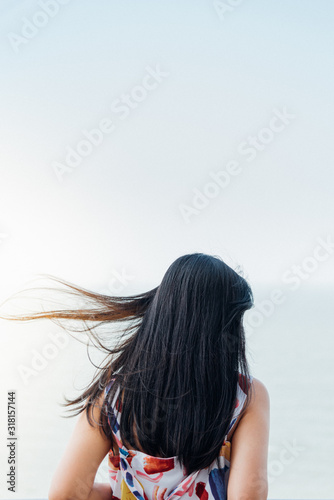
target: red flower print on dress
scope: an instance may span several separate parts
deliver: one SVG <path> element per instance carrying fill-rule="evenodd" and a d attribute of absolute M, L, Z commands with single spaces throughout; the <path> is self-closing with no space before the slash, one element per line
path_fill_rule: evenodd
<path fill-rule="evenodd" d="M 165 472 L 173 469 L 174 467 L 174 458 L 167 458 L 165 459 L 148 456 L 147 455 L 144 459 L 144 469 L 147 474 L 152 474 L 156 473 Z"/>
<path fill-rule="evenodd" d="M 208 493 L 205 488 L 206 486 L 204 482 L 199 482 L 196 484 L 196 488 L 195 491 L 200 500 L 208 500 Z"/>

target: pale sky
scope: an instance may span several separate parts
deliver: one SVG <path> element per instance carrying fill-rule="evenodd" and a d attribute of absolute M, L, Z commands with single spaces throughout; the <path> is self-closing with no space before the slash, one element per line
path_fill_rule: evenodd
<path fill-rule="evenodd" d="M 60 6 L 54 18 L 42 13 L 38 2 L 3 2 L 1 28 L 1 202 L 0 232 L 8 235 L 1 242 L 1 296 L 35 273 L 48 272 L 87 286 L 104 287 L 113 269 L 127 268 L 137 287 L 159 283 L 169 264 L 179 255 L 196 251 L 218 254 L 242 266 L 253 284 L 277 282 L 286 270 L 312 254 L 318 238 L 333 234 L 333 170 L 330 162 L 333 154 L 332 129 L 333 100 L 332 29 L 334 6 L 330 1 L 315 2 L 296 1 L 270 2 L 246 0 L 220 18 L 210 1 L 124 2 L 106 1 L 72 1 Z M 64 162 L 66 152 L 85 138 L 81 130 L 94 130 L 104 118 L 114 119 L 115 126 L 79 165 L 63 175 L 60 184 L 53 166 L 55 162 Z M 110 108 L 113 102 L 142 84 L 148 66 L 154 70 L 158 66 L 166 75 L 123 120 Z M 191 214 L 186 223 L 179 206 L 193 207 L 194 189 L 202 192 L 211 180 L 210 173 L 225 170 L 229 161 L 239 161 L 238 172 L 225 187 L 218 187 L 203 209 Z M 275 108 L 294 116 L 282 131 L 262 136 L 267 142 L 252 161 L 237 148 L 270 124 Z M 311 276 L 315 283 L 329 282 L 330 258 Z M 43 26 L 31 29 L 32 20 Z"/>

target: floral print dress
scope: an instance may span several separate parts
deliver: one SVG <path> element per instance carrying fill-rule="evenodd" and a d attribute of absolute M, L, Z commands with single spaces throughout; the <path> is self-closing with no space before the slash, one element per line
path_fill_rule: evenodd
<path fill-rule="evenodd" d="M 206 468 L 187 475 L 184 469 L 179 462 L 176 457 L 163 458 L 151 456 L 140 451 L 127 449 L 121 441 L 120 432 L 120 422 L 121 410 L 118 399 L 119 389 L 115 394 L 111 406 L 106 406 L 108 414 L 108 421 L 119 449 L 119 454 L 114 454 L 113 450 L 109 450 L 108 459 L 109 480 L 112 491 L 112 500 L 174 500 L 178 499 L 207 500 L 227 500 L 227 485 L 229 476 L 231 443 L 225 439 L 236 422 L 246 400 L 244 375 L 239 374 L 236 403 L 232 419 L 219 456 L 220 471 L 217 467 L 217 462 Z M 111 381 L 105 389 L 106 396 L 111 386 Z M 252 383 L 252 375 L 249 382 Z"/>

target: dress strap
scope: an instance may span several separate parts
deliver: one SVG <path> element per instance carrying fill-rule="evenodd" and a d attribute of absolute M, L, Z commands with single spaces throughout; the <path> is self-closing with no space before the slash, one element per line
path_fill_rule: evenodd
<path fill-rule="evenodd" d="M 239 374 L 239 379 L 237 389 L 236 403 L 233 414 L 227 433 L 225 437 L 226 442 L 228 436 L 234 428 L 245 404 L 247 399 L 247 395 L 244 391 L 246 390 L 246 381 L 245 377 L 241 374 Z M 251 384 L 253 380 L 253 376 L 251 374 L 249 378 L 249 383 Z"/>
<path fill-rule="evenodd" d="M 117 389 L 111 403 L 108 403 L 107 396 L 112 385 L 115 379 L 112 379 L 105 388 L 104 392 L 105 396 L 105 407 L 107 415 L 109 425 L 112 431 L 114 436 L 119 447 L 123 446 L 121 441 L 120 430 L 120 402 L 118 398 L 120 391 L 119 386 Z"/>

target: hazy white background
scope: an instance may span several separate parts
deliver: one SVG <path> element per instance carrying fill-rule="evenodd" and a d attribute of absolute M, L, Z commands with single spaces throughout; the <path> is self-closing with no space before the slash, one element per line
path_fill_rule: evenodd
<path fill-rule="evenodd" d="M 271 395 L 271 429 L 269 457 L 270 498 L 333 498 L 333 351 L 333 247 L 318 252 L 319 239 L 334 241 L 333 216 L 333 91 L 334 3 L 328 0 L 253 0 L 214 2 L 210 0 L 155 1 L 73 0 L 55 5 L 53 14 L 41 14 L 43 1 L 1 0 L 0 65 L 0 128 L 0 302 L 27 285 L 38 273 L 49 273 L 94 290 L 131 294 L 157 286 L 170 263 L 182 254 L 198 251 L 222 256 L 233 267 L 241 266 L 254 291 L 257 310 L 248 320 L 249 354 L 253 374 L 265 383 Z M 60 418 L 62 394 L 73 394 L 92 373 L 84 347 L 73 340 L 25 384 L 18 367 L 32 367 L 34 349 L 42 354 L 57 328 L 47 322 L 13 324 L 1 320 L 1 427 L 0 432 L 1 470 L 7 473 L 6 438 L 6 399 L 9 388 L 17 391 L 18 421 L 18 492 L 7 492 L 5 477 L 1 475 L 0 498 L 46 498 L 50 479 L 76 421 Z M 73 169 L 58 179 L 54 162 L 65 163 L 66 153 L 85 138 L 83 131 L 95 130 L 104 118 L 112 119 L 115 129 Z M 122 120 L 121 114 L 111 110 L 111 104 L 140 85 L 149 68 L 158 66 L 168 75 Z M 258 151 L 251 162 L 241 147 L 251 137 L 264 134 L 276 111 L 285 109 L 293 118 Z M 231 160 L 238 161 L 239 170 L 224 187 L 209 187 L 211 172 L 221 172 Z M 200 191 L 203 208 L 185 220 L 182 206 L 198 203 Z M 264 302 L 273 294 L 280 297 L 280 304 Z M 42 26 L 28 29 L 32 22 Z"/>

